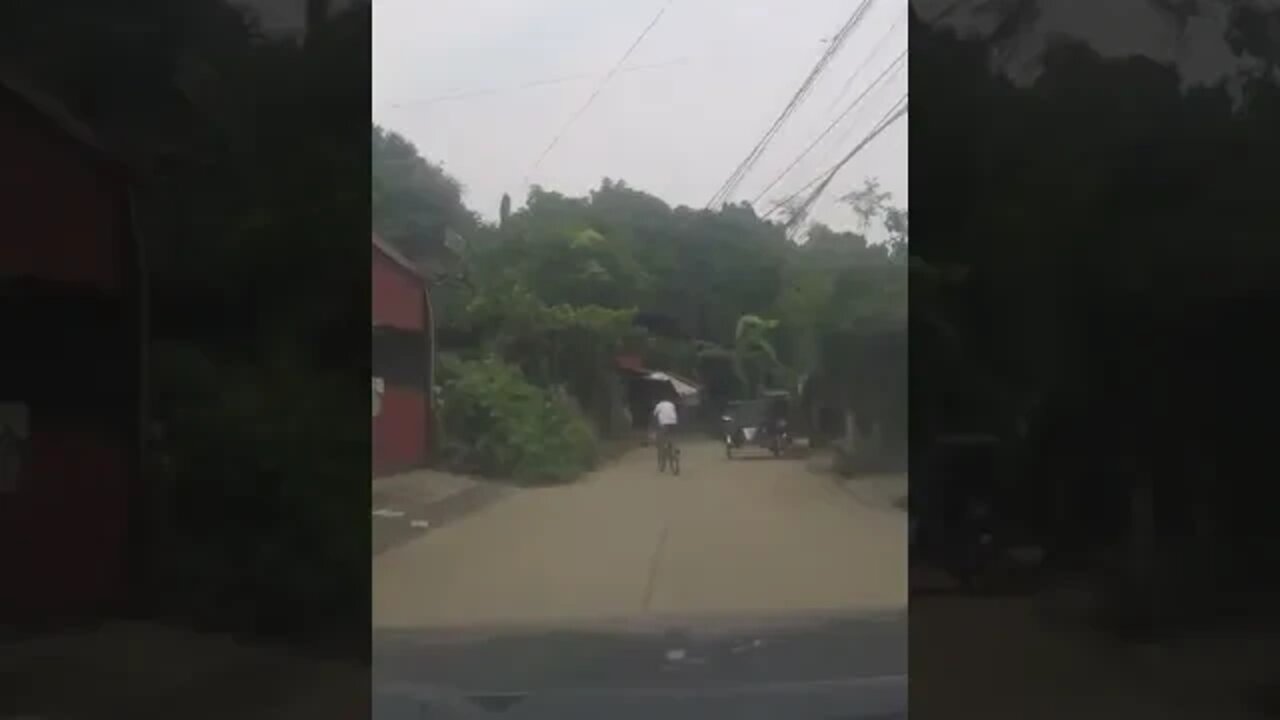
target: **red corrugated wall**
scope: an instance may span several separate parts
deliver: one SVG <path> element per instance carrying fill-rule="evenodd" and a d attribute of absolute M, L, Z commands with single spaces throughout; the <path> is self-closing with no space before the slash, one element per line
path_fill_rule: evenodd
<path fill-rule="evenodd" d="M 409 469 L 420 465 L 426 460 L 425 433 L 428 417 L 426 398 L 421 391 L 411 388 L 387 386 L 382 399 L 381 411 L 373 420 L 373 443 L 374 473 L 379 476 Z"/>
<path fill-rule="evenodd" d="M 430 405 L 427 388 L 385 382 L 379 415 L 374 416 L 372 426 L 373 460 L 373 475 L 380 476 L 421 466 L 428 460 L 430 422 Z M 388 327 L 424 333 L 429 339 L 425 281 L 415 273 L 397 263 L 375 245 L 373 249 L 372 276 L 373 292 L 372 313 L 374 326 Z M 428 368 L 423 365 L 424 386 Z"/>
<path fill-rule="evenodd" d="M 4 200 L 3 228 L 6 241 L 0 243 L 0 274 L 12 277 L 26 275 L 107 290 L 118 290 L 122 271 L 114 219 L 120 187 L 95 170 L 70 140 L 32 126 L 32 120 L 5 107 L 0 110 L 0 187 Z"/>
<path fill-rule="evenodd" d="M 103 609 L 122 594 L 126 566 L 124 554 L 129 507 L 123 479 L 126 458 L 120 444 L 126 438 L 110 435 L 104 428 L 42 428 L 51 420 L 35 407 L 31 415 L 30 463 L 19 493 L 0 502 L 0 586 L 5 586 L 5 605 L 20 616 L 62 616 Z"/>
<path fill-rule="evenodd" d="M 0 379 L 0 401 L 29 405 L 28 461 L 15 492 L 0 494 L 0 606 L 20 614 L 52 617 L 101 611 L 122 598 L 128 560 L 126 538 L 133 484 L 139 481 L 131 460 L 137 441 L 137 425 L 118 408 L 99 414 L 88 400 L 85 408 L 67 407 L 66 401 L 48 402 L 50 394 L 75 394 L 76 377 L 63 378 L 64 388 L 54 390 L 55 380 L 12 376 Z M 75 142 L 31 121 L 28 115 L 9 106 L 7 95 L 0 116 L 0 193 L 6 198 L 0 218 L 6 240 L 0 243 L 0 276 L 28 276 L 37 281 L 65 283 L 76 292 L 90 289 L 115 293 L 128 289 L 123 231 L 125 185 L 98 171 Z M 39 333 L 66 334 L 61 339 L 67 353 L 78 353 L 76 362 L 94 363 L 94 352 L 115 359 L 122 353 L 132 357 L 137 350 L 128 330 L 115 334 L 116 341 L 92 348 L 76 346 L 82 337 L 52 326 Z M 46 345 L 9 327 L 0 373 L 43 361 L 23 354 Z M 21 297 L 7 296 L 0 303 L 26 303 Z M 111 377 L 111 382 L 130 383 L 131 378 Z M 25 312 L 36 313 L 40 308 L 24 307 Z"/>
<path fill-rule="evenodd" d="M 425 329 L 424 306 L 424 282 L 391 260 L 374 246 L 372 264 L 372 325 L 420 331 Z"/>

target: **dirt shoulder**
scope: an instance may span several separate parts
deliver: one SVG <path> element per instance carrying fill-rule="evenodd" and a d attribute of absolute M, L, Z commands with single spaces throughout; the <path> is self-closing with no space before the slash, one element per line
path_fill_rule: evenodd
<path fill-rule="evenodd" d="M 371 497 L 374 510 L 388 506 L 422 506 L 442 501 L 460 493 L 475 489 L 488 484 L 480 480 L 463 475 L 454 474 L 434 469 L 426 468 L 373 479 Z"/>
<path fill-rule="evenodd" d="M 420 469 L 373 480 L 371 493 L 372 531 L 371 536 L 372 554 L 377 555 L 454 522 L 503 498 L 515 491 L 511 486 L 433 469 Z"/>
<path fill-rule="evenodd" d="M 827 475 L 840 487 L 863 503 L 871 507 L 906 511 L 908 495 L 908 473 L 869 473 L 846 477 L 834 471 L 835 457 L 833 451 L 815 451 L 806 461 L 811 471 Z"/>

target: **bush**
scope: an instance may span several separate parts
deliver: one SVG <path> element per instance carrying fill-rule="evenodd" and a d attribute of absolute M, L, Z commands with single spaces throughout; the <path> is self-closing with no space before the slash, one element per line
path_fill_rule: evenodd
<path fill-rule="evenodd" d="M 358 592 L 360 572 L 367 567 L 366 530 L 368 454 L 365 386 L 353 383 L 349 376 L 310 369 L 288 359 L 248 365 L 184 344 L 159 344 L 152 351 L 153 416 L 164 430 L 153 446 L 156 500 L 166 517 L 158 517 L 154 583 L 167 589 L 188 613 L 218 628 L 244 628 L 285 633 L 330 623 L 340 613 L 354 618 L 367 611 L 367 596 Z"/>
<path fill-rule="evenodd" d="M 563 391 L 541 389 L 528 382 L 518 369 L 494 359 L 468 361 L 446 356 L 440 358 L 439 373 L 441 384 L 438 411 L 446 463 L 454 469 L 486 476 L 508 478 L 527 483 L 545 483 L 571 480 L 594 466 L 598 455 L 598 442 L 590 423 Z"/>

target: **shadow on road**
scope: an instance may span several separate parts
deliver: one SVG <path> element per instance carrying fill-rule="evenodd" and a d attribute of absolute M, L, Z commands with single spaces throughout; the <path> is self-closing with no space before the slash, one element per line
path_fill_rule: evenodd
<path fill-rule="evenodd" d="M 374 684 L 407 684 L 443 687 L 470 693 L 519 692 L 582 689 L 701 688 L 752 686 L 774 683 L 810 682 L 906 674 L 907 667 L 907 628 L 905 611 L 884 617 L 837 617 L 768 625 L 724 618 L 720 628 L 714 618 L 595 629 L 532 629 L 501 631 L 374 630 Z"/>

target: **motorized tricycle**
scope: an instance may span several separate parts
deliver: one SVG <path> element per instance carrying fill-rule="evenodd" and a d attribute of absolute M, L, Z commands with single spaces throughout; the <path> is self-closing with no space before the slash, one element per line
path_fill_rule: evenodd
<path fill-rule="evenodd" d="M 780 457 L 790 449 L 792 441 L 787 419 L 789 412 L 789 395 L 784 392 L 772 392 L 759 399 L 730 402 L 721 418 L 723 427 L 722 433 L 725 446 L 726 458 L 733 458 L 733 451 L 753 446 L 769 450 L 776 457 Z"/>

